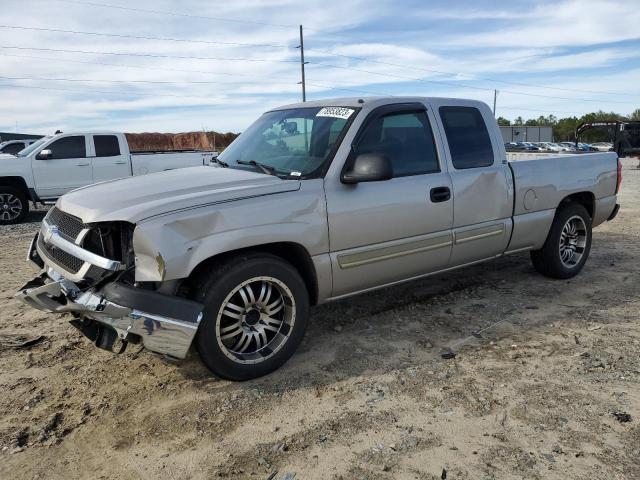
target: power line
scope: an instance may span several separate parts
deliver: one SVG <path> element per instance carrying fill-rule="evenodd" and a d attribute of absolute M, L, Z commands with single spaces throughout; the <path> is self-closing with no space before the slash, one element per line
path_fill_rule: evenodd
<path fill-rule="evenodd" d="M 123 68 L 141 69 L 147 71 L 162 71 L 171 72 L 194 73 L 210 75 L 220 75 L 252 78 L 259 79 L 272 78 L 272 75 L 253 75 L 234 73 L 219 71 L 211 71 L 169 68 L 151 67 L 135 65 L 129 65 L 113 63 L 82 61 L 78 60 L 62 59 L 55 58 L 55 62 L 71 63 L 109 66 Z M 0 56 L 23 58 L 37 59 L 49 61 L 53 59 L 52 58 L 36 56 L 0 53 Z"/>
<path fill-rule="evenodd" d="M 162 10 L 136 8 L 98 2 L 94 2 L 75 0 L 55 0 L 55 1 L 72 4 L 107 8 L 142 13 L 148 13 L 172 16 L 214 21 L 232 23 L 268 26 L 280 28 L 297 28 L 298 24 L 283 24 L 240 19 L 234 18 L 203 15 L 187 14 L 179 12 L 166 11 Z M 305 30 L 321 33 L 326 35 L 338 37 L 337 34 L 324 31 L 312 28 L 305 27 Z"/>
<path fill-rule="evenodd" d="M 640 94 L 631 94 L 616 92 L 600 91 L 568 88 L 556 87 L 545 85 L 540 85 L 528 83 L 503 80 L 487 77 L 480 77 L 474 74 L 469 74 L 461 72 L 451 72 L 426 68 L 371 59 L 363 57 L 341 54 L 325 50 L 312 48 L 307 51 L 312 52 L 319 52 L 324 54 L 343 58 L 384 65 L 419 71 L 455 76 L 469 76 L 476 77 L 469 80 L 479 80 L 496 82 L 506 84 L 525 86 L 536 88 L 575 92 L 625 96 L 640 96 Z"/>
<path fill-rule="evenodd" d="M 490 88 L 478 87 L 470 85 L 461 85 L 448 82 L 434 80 L 430 80 L 402 75 L 372 71 L 350 67 L 336 65 L 319 62 L 309 62 L 309 65 L 317 65 L 337 69 L 341 69 L 376 75 L 386 77 L 391 77 L 410 80 L 418 82 L 440 84 L 448 86 L 453 86 L 457 88 L 468 88 L 485 91 L 494 91 Z"/>
<path fill-rule="evenodd" d="M 100 36 L 118 38 L 125 38 L 141 40 L 170 41 L 175 42 L 186 43 L 207 44 L 246 47 L 286 48 L 291 48 L 287 45 L 281 44 L 260 44 L 233 42 L 213 41 L 204 40 L 184 39 L 168 37 L 162 37 L 142 36 L 125 34 L 121 34 L 98 32 L 93 32 L 37 27 L 14 26 L 4 25 L 0 25 L 0 28 L 9 29 L 35 31 L 41 31 L 57 33 L 62 33 L 79 35 Z"/>
<path fill-rule="evenodd" d="M 117 80 L 95 79 L 60 78 L 40 77 L 22 77 L 0 76 L 0 79 L 11 80 L 49 81 L 75 82 L 88 83 L 122 83 L 127 84 L 131 83 L 152 84 L 165 84 L 169 85 L 190 84 L 198 85 L 199 84 L 217 84 L 238 85 L 238 81 L 165 81 L 143 80 Z M 290 82 L 266 82 L 274 85 L 278 84 L 283 85 L 290 85 Z M 265 82 L 261 82 L 263 85 Z"/>
<path fill-rule="evenodd" d="M 314 82 L 312 83 L 307 81 L 306 84 L 311 86 L 315 86 L 321 88 L 329 89 L 330 90 L 345 91 L 357 93 L 361 93 L 369 95 L 379 96 L 383 95 L 388 96 L 394 96 L 389 94 L 383 94 L 378 92 L 374 92 L 366 90 L 331 86 L 324 84 L 319 84 Z"/>
<path fill-rule="evenodd" d="M 578 112 L 572 111 L 564 111 L 552 109 L 543 110 L 539 109 L 535 109 L 522 107 L 509 107 L 499 106 L 498 110 L 502 109 L 513 110 L 520 110 L 540 112 L 545 113 L 549 113 L 551 112 L 568 114 L 577 115 L 585 115 L 583 114 Z"/>
<path fill-rule="evenodd" d="M 354 68 L 318 62 L 309 62 L 310 65 L 318 65 L 331 68 L 348 70 L 387 77 L 395 77 L 414 81 L 418 82 L 440 84 L 457 88 L 468 88 L 478 90 L 494 92 L 494 88 L 481 87 L 470 85 L 462 85 L 443 81 L 412 77 L 401 75 Z M 576 101 L 581 101 L 603 103 L 613 103 L 628 104 L 628 101 L 621 101 L 598 99 L 591 99 L 562 97 L 531 93 L 505 90 L 501 90 L 502 93 L 507 93 L 517 95 L 531 96 L 535 97 Z"/>
<path fill-rule="evenodd" d="M 72 0 L 54 0 L 56 1 L 71 4 L 101 7 L 133 12 L 159 14 L 179 17 L 199 19 L 219 21 L 220 22 L 224 22 L 268 26 L 280 28 L 294 28 L 298 25 L 291 25 L 253 21 L 249 20 L 233 19 L 232 18 L 190 14 L 166 11 L 149 9 L 136 8 L 110 4 L 95 2 Z"/>
<path fill-rule="evenodd" d="M 11 84 L 4 84 L 0 83 L 0 87 L 22 88 L 31 89 L 71 92 L 86 94 L 93 94 L 97 93 L 102 94 L 129 95 L 160 97 L 186 98 L 211 99 L 211 97 L 202 96 L 184 95 L 160 94 L 156 94 L 137 92 L 108 91 L 98 90 L 90 90 L 92 91 L 60 88 L 54 87 L 47 87 L 31 86 Z"/>
<path fill-rule="evenodd" d="M 112 52 L 106 51 L 79 50 L 54 48 L 34 47 L 12 46 L 0 46 L 0 48 L 20 50 L 46 51 L 66 53 L 71 53 L 95 55 L 124 56 L 158 58 L 181 59 L 211 60 L 222 61 L 262 62 L 271 63 L 299 63 L 298 60 L 266 59 L 261 59 L 242 57 L 208 57 L 194 56 L 172 55 L 141 53 Z"/>

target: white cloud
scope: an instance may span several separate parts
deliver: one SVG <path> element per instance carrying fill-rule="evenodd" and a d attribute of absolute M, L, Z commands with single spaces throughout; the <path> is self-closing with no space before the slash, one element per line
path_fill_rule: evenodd
<path fill-rule="evenodd" d="M 435 1 L 429 9 L 404 8 L 398 0 L 344 2 L 331 0 L 301 2 L 292 0 L 215 2 L 204 0 L 185 0 L 178 6 L 172 1 L 109 2 L 134 8 L 185 12 L 192 15 L 242 19 L 256 23 L 239 23 L 110 9 L 51 0 L 4 0 L 0 24 L 144 36 L 195 39 L 226 44 L 177 42 L 55 33 L 0 28 L 0 45 L 107 52 L 119 54 L 136 53 L 171 56 L 244 58 L 248 61 L 153 57 L 0 49 L 0 76 L 97 80 L 103 83 L 0 79 L 1 129 L 14 129 L 14 122 L 32 133 L 62 129 L 107 128 L 129 131 L 184 131 L 203 127 L 230 130 L 243 130 L 255 116 L 273 106 L 296 101 L 300 98 L 297 24 L 304 23 L 306 32 L 308 93 L 310 98 L 378 93 L 460 96 L 490 101 L 493 88 L 581 98 L 589 93 L 551 91 L 523 86 L 508 86 L 485 79 L 492 78 L 595 90 L 628 91 L 638 87 L 637 71 L 628 76 L 631 81 L 610 82 L 612 78 L 625 78 L 621 64 L 637 61 L 639 44 L 606 44 L 639 38 L 640 10 L 630 2 L 595 0 L 560 0 L 554 3 L 537 3 L 527 12 L 515 5 L 459 7 Z M 503 95 L 498 105 L 536 109 L 553 108 L 567 111 L 609 107 L 593 103 Z M 291 48 L 248 48 L 228 44 L 233 43 L 284 44 Z M 406 28 L 403 15 L 414 20 Z M 10 84 L 44 89 L 5 87 Z M 267 26 L 259 23 L 275 23 L 286 27 Z M 595 67 L 607 67 L 606 76 Z M 372 63 L 347 56 L 381 62 Z"/>

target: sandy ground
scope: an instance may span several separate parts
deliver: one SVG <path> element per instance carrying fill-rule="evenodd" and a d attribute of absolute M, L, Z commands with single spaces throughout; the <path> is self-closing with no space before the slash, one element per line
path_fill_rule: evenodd
<path fill-rule="evenodd" d="M 189 360 L 176 364 L 134 347 L 119 357 L 93 347 L 63 319 L 30 309 L 13 299 L 14 291 L 35 272 L 24 260 L 25 250 L 44 213 L 34 212 L 26 225 L 1 228 L 0 270 L 0 479 L 98 478 L 103 479 L 165 478 L 188 479 L 236 478 L 317 479 L 625 479 L 640 478 L 640 171 L 632 160 L 626 161 L 619 218 L 595 230 L 591 256 L 582 274 L 569 281 L 552 281 L 535 273 L 525 254 L 313 309 L 310 326 L 301 349 L 284 368 L 266 378 L 244 383 L 223 382 L 209 375 L 194 353 Z M 42 335 L 46 338 L 30 347 L 16 348 L 21 338 Z M 445 347 L 455 347 L 456 359 L 444 359 L 439 356 Z M 487 328 L 478 339 L 471 333 Z"/>

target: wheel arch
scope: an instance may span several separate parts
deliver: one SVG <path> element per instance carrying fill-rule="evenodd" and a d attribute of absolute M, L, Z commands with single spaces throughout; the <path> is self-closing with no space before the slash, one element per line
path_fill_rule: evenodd
<path fill-rule="evenodd" d="M 220 263 L 225 262 L 234 257 L 248 254 L 249 253 L 259 253 L 270 254 L 280 258 L 290 264 L 296 269 L 303 279 L 307 288 L 311 305 L 317 304 L 319 293 L 317 273 L 311 256 L 307 250 L 303 245 L 293 242 L 275 242 L 227 251 L 217 254 L 202 261 L 193 269 L 186 281 L 190 284 L 195 282 L 204 275 L 216 268 Z"/>
<path fill-rule="evenodd" d="M 17 176 L 2 176 L 0 179 L 0 186 L 9 186 L 18 189 L 30 200 L 35 201 L 33 198 L 32 193 L 28 187 L 24 178 Z"/>
<path fill-rule="evenodd" d="M 593 193 L 588 191 L 584 191 L 582 192 L 577 192 L 567 196 L 562 199 L 557 208 L 556 211 L 560 209 L 564 205 L 571 203 L 577 203 L 585 207 L 592 220 L 594 218 L 596 201 Z"/>

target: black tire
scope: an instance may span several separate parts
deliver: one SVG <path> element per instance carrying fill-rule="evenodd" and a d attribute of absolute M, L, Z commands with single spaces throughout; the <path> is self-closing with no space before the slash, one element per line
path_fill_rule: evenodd
<path fill-rule="evenodd" d="M 591 217 L 584 206 L 573 202 L 569 202 L 559 207 L 544 245 L 540 250 L 532 251 L 530 255 L 534 268 L 540 273 L 551 278 L 562 279 L 570 278 L 578 274 L 583 267 L 589 255 L 592 239 L 592 228 Z M 584 245 L 575 251 L 580 251 L 581 257 L 573 265 L 566 265 L 561 256 L 561 239 L 563 230 L 569 221 L 577 217 L 582 220 L 584 227 Z"/>
<path fill-rule="evenodd" d="M 29 203 L 27 195 L 19 189 L 12 186 L 4 186 L 0 185 L 0 225 L 5 225 L 16 224 L 22 222 L 29 212 Z M 17 216 L 14 216 L 14 208 L 19 208 L 19 212 L 17 212 Z"/>
<path fill-rule="evenodd" d="M 294 267 L 280 258 L 269 254 L 253 253 L 234 257 L 214 267 L 210 276 L 200 283 L 195 296 L 197 300 L 204 304 L 203 316 L 196 340 L 197 349 L 205 365 L 217 376 L 228 380 L 241 381 L 257 378 L 272 372 L 281 366 L 293 355 L 303 338 L 306 328 L 309 312 L 309 295 L 303 279 Z M 229 302 L 239 305 L 239 301 L 230 301 L 239 296 L 227 297 L 244 283 L 258 277 L 273 286 L 273 294 L 280 295 L 283 304 L 281 308 L 283 319 L 276 334 L 267 330 L 261 317 L 268 305 L 249 307 L 261 311 L 259 320 L 252 324 L 248 323 L 250 309 L 238 315 L 243 318 L 235 320 L 223 315 L 230 309 L 222 307 Z M 241 328 L 255 337 L 247 342 L 252 345 L 247 351 L 254 350 L 255 360 L 240 358 L 245 354 L 235 354 L 232 347 L 225 345 L 225 341 L 235 342 L 235 339 L 221 340 L 222 334 L 219 330 L 227 329 L 227 336 L 229 328 Z M 247 284 L 258 304 L 263 296 L 257 285 L 258 281 Z M 258 349 L 258 333 L 255 329 L 262 329 L 261 333 L 274 336 Z M 222 327 L 224 321 L 231 321 L 231 326 Z M 285 322 L 292 316 L 292 323 Z M 270 287 L 268 295 L 272 295 Z M 233 295 L 241 295 L 239 291 Z M 236 321 L 240 326 L 234 326 Z M 246 303 L 241 307 L 247 308 Z M 288 298 L 289 293 L 293 300 Z"/>

